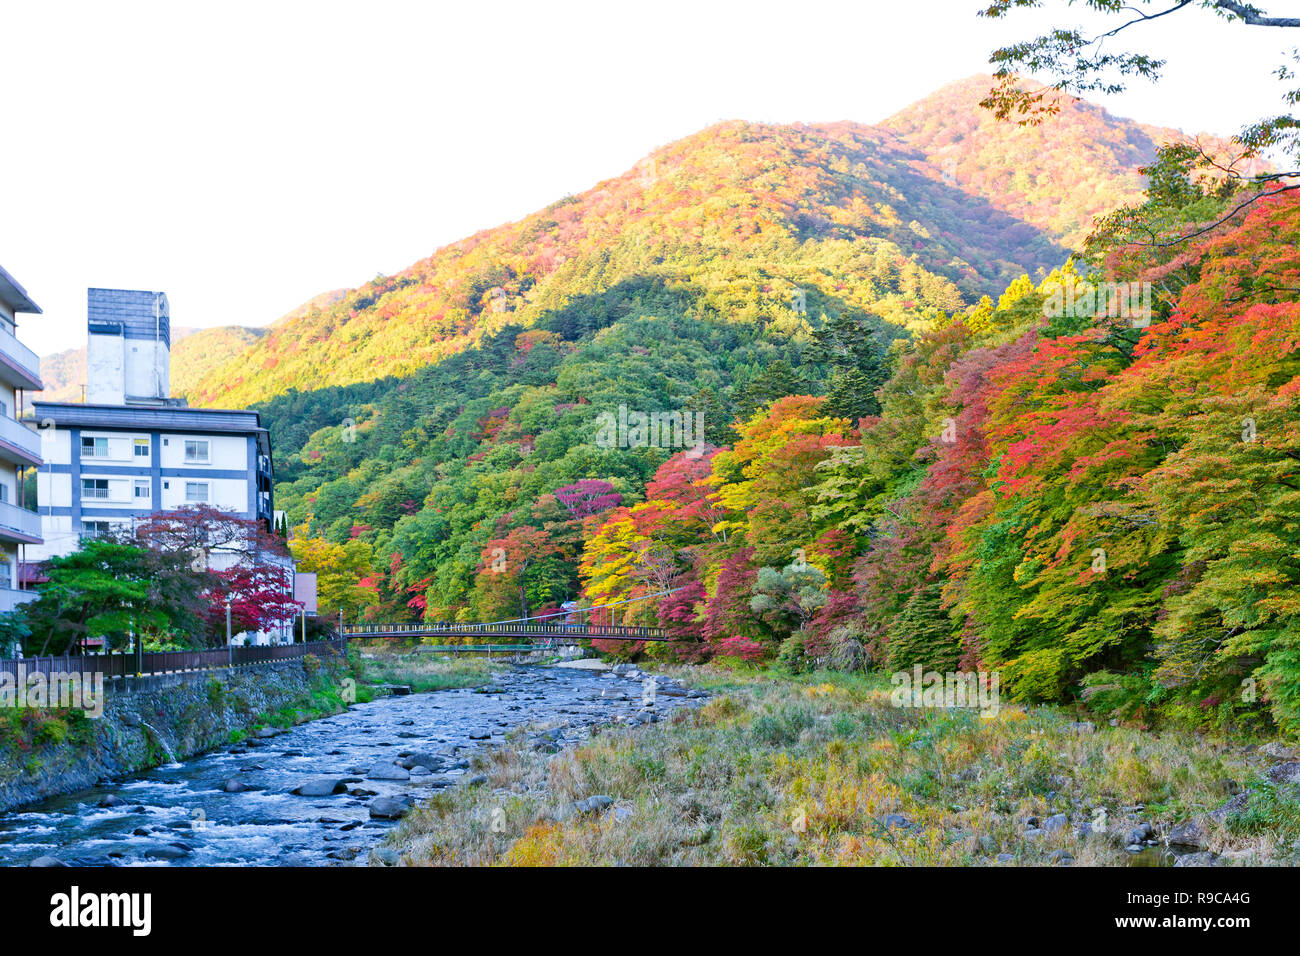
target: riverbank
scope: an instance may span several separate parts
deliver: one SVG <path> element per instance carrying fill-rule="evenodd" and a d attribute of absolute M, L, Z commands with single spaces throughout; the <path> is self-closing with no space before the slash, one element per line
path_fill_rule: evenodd
<path fill-rule="evenodd" d="M 379 844 L 409 810 L 442 792 L 482 789 L 496 752 L 515 741 L 547 754 L 583 743 L 594 726 L 650 723 L 701 703 L 679 688 L 665 686 L 654 707 L 646 707 L 645 689 L 635 669 L 546 668 L 495 664 L 490 685 L 431 693 L 384 694 L 335 714 L 282 729 L 269 728 L 196 757 L 36 803 L 0 817 L 0 865 L 134 866 L 139 865 L 343 866 L 391 857 Z"/>
<path fill-rule="evenodd" d="M 670 669 L 670 675 L 716 696 L 704 706 L 637 729 L 606 727 L 569 752 L 538 751 L 524 733 L 482 756 L 486 787 L 447 789 L 406 818 L 387 845 L 402 864 L 859 865 L 1200 865 L 1300 863 L 1300 765 L 1296 751 L 1283 745 L 1216 741 L 1189 734 L 1148 732 L 1079 722 L 1059 709 L 1005 707 L 988 720 L 971 711 L 894 707 L 886 679 L 826 673 L 800 676 L 706 668 Z"/>
<path fill-rule="evenodd" d="M 0 710 L 0 812 L 174 762 L 228 744 L 338 712 L 345 709 L 354 677 L 348 663 L 336 654 L 326 651 L 297 659 L 233 669 L 173 675 L 154 679 L 147 690 L 107 693 L 102 717 L 91 719 L 80 712 L 28 708 Z"/>

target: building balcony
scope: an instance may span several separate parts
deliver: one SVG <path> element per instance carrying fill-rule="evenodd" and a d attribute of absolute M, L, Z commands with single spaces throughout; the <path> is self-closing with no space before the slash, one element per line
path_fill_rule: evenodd
<path fill-rule="evenodd" d="M 6 587 L 0 587 L 0 613 L 11 612 L 21 605 L 36 600 L 39 596 L 38 592 L 31 590 L 18 590 Z"/>
<path fill-rule="evenodd" d="M 41 435 L 21 421 L 0 415 L 0 461 L 6 461 L 24 465 L 38 466 L 42 463 L 41 452 Z"/>
<path fill-rule="evenodd" d="M 0 327 L 0 379 L 15 388 L 30 390 L 39 390 L 43 388 L 40 376 L 39 357 L 6 329 Z"/>
<path fill-rule="evenodd" d="M 42 543 L 40 516 L 35 512 L 29 511 L 6 502 L 0 502 L 0 540 L 6 541 L 37 544 Z"/>

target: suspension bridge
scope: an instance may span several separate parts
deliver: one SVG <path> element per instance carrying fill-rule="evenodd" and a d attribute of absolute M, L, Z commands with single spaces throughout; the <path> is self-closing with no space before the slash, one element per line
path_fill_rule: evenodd
<path fill-rule="evenodd" d="M 490 622 L 450 622 L 382 623 L 366 622 L 341 626 L 342 635 L 350 639 L 506 639 L 548 644 L 559 644 L 582 640 L 665 641 L 671 639 L 658 624 L 651 601 L 679 590 L 673 589 L 626 600 L 588 607 L 557 611 L 535 616 Z"/>

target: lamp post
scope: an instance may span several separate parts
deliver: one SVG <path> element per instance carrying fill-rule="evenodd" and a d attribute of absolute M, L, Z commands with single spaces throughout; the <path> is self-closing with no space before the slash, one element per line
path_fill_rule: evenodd
<path fill-rule="evenodd" d="M 226 636 L 227 640 L 229 665 L 233 668 L 233 649 L 232 626 L 232 619 L 231 602 L 229 597 L 226 598 Z"/>

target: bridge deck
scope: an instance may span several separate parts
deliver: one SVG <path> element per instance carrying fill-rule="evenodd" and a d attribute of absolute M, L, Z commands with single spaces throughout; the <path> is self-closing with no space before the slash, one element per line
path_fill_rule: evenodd
<path fill-rule="evenodd" d="M 538 640 L 585 640 L 666 641 L 668 637 L 661 628 L 624 625 L 582 625 L 578 624 L 511 622 L 499 624 L 468 624 L 448 622 L 423 622 L 419 623 L 344 625 L 342 634 L 349 638 L 379 638 L 426 637 L 449 638 L 461 637 L 478 638 L 506 638 Z"/>

